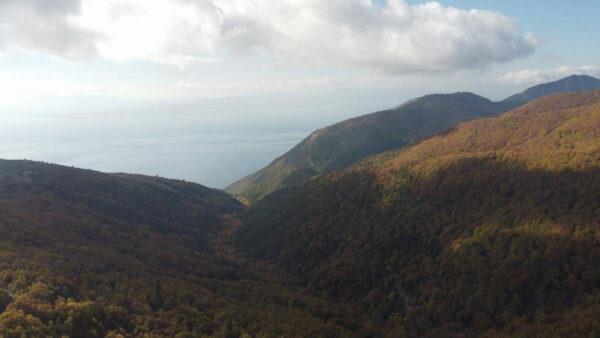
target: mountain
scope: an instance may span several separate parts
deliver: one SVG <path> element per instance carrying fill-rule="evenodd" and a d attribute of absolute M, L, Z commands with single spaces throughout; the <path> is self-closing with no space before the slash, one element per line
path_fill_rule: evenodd
<path fill-rule="evenodd" d="M 342 308 L 285 287 L 272 275 L 262 273 L 232 254 L 228 242 L 229 234 L 239 221 L 236 216 L 244 207 L 226 193 L 183 181 L 127 174 L 109 174 L 37 162 L 0 160 L 0 337 L 101 337 L 148 336 L 157 337 L 240 336 L 244 334 L 256 336 L 289 336 L 325 334 L 332 336 L 350 336 L 369 325 L 369 321 Z"/>
<path fill-rule="evenodd" d="M 254 202 L 280 188 L 305 182 L 312 177 L 344 168 L 364 158 L 377 153 L 406 146 L 426 137 L 431 136 L 452 126 L 459 122 L 494 115 L 506 110 L 511 104 L 498 104 L 477 95 L 468 93 L 445 94 L 428 95 L 411 101 L 396 108 L 354 118 L 317 130 L 288 152 L 257 172 L 227 187 L 227 191 L 243 200 Z"/>
<path fill-rule="evenodd" d="M 278 189 L 303 183 L 315 176 L 343 169 L 367 157 L 389 150 L 402 148 L 450 128 L 458 123 L 483 117 L 493 116 L 510 110 L 537 98 L 554 93 L 583 91 L 595 89 L 600 89 L 600 80 L 587 76 L 574 75 L 561 80 L 533 87 L 519 94 L 514 95 L 501 102 L 494 102 L 471 93 L 437 94 L 425 96 L 408 102 L 396 108 L 354 118 L 315 131 L 291 150 L 275 160 L 266 167 L 230 185 L 226 190 L 240 199 L 251 204 Z"/>
<path fill-rule="evenodd" d="M 585 337 L 598 335 L 597 314 L 600 310 L 600 100 L 600 91 L 545 97 L 498 117 L 481 119 L 461 124 L 453 129 L 405 149 L 385 153 L 338 172 L 317 177 L 302 185 L 282 189 L 262 199 L 244 215 L 242 225 L 235 236 L 237 245 L 249 256 L 270 260 L 289 272 L 304 287 L 314 293 L 340 303 L 352 304 L 385 326 L 387 336 L 403 337 L 422 336 L 448 337 L 495 336 L 543 337 L 554 336 Z"/>
<path fill-rule="evenodd" d="M 525 103 L 550 94 L 565 92 L 571 92 L 588 91 L 598 89 L 600 89 L 600 80 L 590 76 L 584 75 L 573 75 L 553 82 L 541 84 L 530 88 L 520 93 L 511 96 L 503 101 L 507 103 Z"/>

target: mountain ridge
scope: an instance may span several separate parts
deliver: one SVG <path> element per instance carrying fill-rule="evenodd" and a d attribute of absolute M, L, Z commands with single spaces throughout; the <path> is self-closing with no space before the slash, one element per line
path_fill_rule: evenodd
<path fill-rule="evenodd" d="M 415 142 L 424 137 L 431 136 L 452 126 L 461 121 L 498 114 L 511 104 L 494 102 L 472 93 L 459 92 L 450 94 L 432 94 L 412 100 L 395 108 L 353 118 L 316 130 L 285 154 L 277 158 L 266 167 L 227 187 L 227 191 L 245 200 L 253 202 L 282 187 L 304 182 L 312 177 L 344 168 L 364 158 L 377 153 L 405 146 Z"/>
<path fill-rule="evenodd" d="M 497 115 L 510 110 L 531 100 L 541 93 L 548 94 L 566 91 L 577 91 L 592 87 L 589 83 L 597 83 L 600 89 L 600 81 L 591 77 L 572 76 L 555 82 L 539 85 L 501 101 L 495 102 L 475 94 L 467 92 L 459 92 L 448 94 L 431 94 L 414 99 L 394 108 L 356 117 L 316 130 L 289 151 L 277 158 L 264 168 L 239 180 L 228 186 L 225 190 L 247 203 L 252 204 L 267 195 L 281 188 L 302 183 L 316 176 L 345 168 L 367 157 L 390 150 L 404 147 L 453 127 L 458 123 L 479 118 Z"/>
<path fill-rule="evenodd" d="M 515 94 L 503 100 L 503 102 L 528 102 L 547 95 L 562 92 L 568 92 L 587 91 L 596 89 L 600 89 L 600 80 L 588 75 L 572 75 L 565 78 L 550 82 L 537 85 L 527 89 L 521 93 Z"/>

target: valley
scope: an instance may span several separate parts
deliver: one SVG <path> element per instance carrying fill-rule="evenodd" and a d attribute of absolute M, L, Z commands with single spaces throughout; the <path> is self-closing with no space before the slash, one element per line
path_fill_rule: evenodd
<path fill-rule="evenodd" d="M 32 161 L 0 160 L 0 335 L 8 337 L 37 336 L 104 337 L 154 336 L 161 337 L 262 337 L 289 336 L 378 337 L 548 336 L 557 332 L 565 336 L 586 336 L 598 333 L 594 314 L 600 309 L 599 235 L 600 215 L 600 90 L 548 95 L 502 114 L 498 104 L 471 94 L 432 95 L 409 102 L 397 109 L 357 118 L 315 133 L 309 140 L 352 131 L 354 143 L 320 143 L 322 161 L 306 155 L 307 140 L 273 163 L 300 163 L 305 155 L 324 172 L 300 174 L 277 165 L 267 170 L 288 183 L 271 187 L 247 205 L 224 192 L 185 181 L 119 173 L 106 173 Z M 385 151 L 363 147 L 365 141 L 385 136 L 385 126 L 403 145 Z M 289 154 L 305 154 L 292 161 Z"/>
<path fill-rule="evenodd" d="M 600 1 L 346 0 L 0 0 L 0 338 L 600 338 L 600 19 Z"/>

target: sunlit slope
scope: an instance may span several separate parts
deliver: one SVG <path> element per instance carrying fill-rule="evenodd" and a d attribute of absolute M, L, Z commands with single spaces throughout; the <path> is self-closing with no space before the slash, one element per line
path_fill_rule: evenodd
<path fill-rule="evenodd" d="M 252 203 L 281 188 L 293 186 L 306 182 L 312 177 L 345 168 L 367 157 L 392 149 L 400 149 L 465 121 L 499 114 L 531 101 L 550 94 L 587 91 L 600 88 L 600 80 L 586 75 L 573 75 L 556 81 L 537 85 L 499 102 L 492 102 L 482 97 L 469 93 L 441 94 L 429 95 L 416 99 L 396 108 L 351 119 L 316 131 L 291 150 L 261 170 L 238 181 L 228 187 L 227 191 L 245 201 Z"/>
<path fill-rule="evenodd" d="M 501 159 L 515 160 L 529 167 L 549 169 L 585 169 L 597 165 L 600 142 L 600 91 L 549 96 L 510 112 L 499 118 L 483 119 L 467 123 L 441 135 L 430 138 L 404 151 L 387 153 L 369 160 L 370 164 L 380 170 L 408 165 L 417 168 L 439 167 L 443 163 L 451 162 L 457 158 L 480 157 L 493 157 Z"/>
<path fill-rule="evenodd" d="M 227 191 L 244 200 L 254 202 L 278 189 L 306 182 L 310 178 L 320 174 L 327 173 L 345 168 L 369 156 L 388 150 L 401 148 L 444 130 L 460 122 L 496 114 L 506 110 L 511 104 L 498 104 L 471 93 L 456 93 L 446 95 L 438 94 L 421 97 L 396 108 L 351 119 L 317 130 L 290 151 L 259 171 L 242 179 L 228 187 Z"/>
<path fill-rule="evenodd" d="M 600 309 L 600 134 L 600 91 L 546 97 L 501 116 L 468 122 L 402 151 L 386 153 L 343 171 L 314 179 L 302 186 L 285 189 L 266 198 L 249 211 L 237 236 L 238 245 L 251 255 L 272 260 L 296 275 L 313 292 L 326 295 L 333 299 L 354 304 L 375 317 L 386 321 L 391 335 L 458 334 L 548 336 L 558 333 L 568 336 L 588 336 L 598 325 L 589 314 Z M 561 319 L 562 312 L 575 320 L 567 322 Z"/>

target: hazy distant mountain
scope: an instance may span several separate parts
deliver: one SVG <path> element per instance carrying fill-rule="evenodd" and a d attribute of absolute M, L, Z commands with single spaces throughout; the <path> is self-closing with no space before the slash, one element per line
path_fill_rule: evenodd
<path fill-rule="evenodd" d="M 304 182 L 313 176 L 342 169 L 364 158 L 387 150 L 400 148 L 449 128 L 460 122 L 498 114 L 512 104 L 499 104 L 471 93 L 455 93 L 428 95 L 408 102 L 396 108 L 354 118 L 317 130 L 288 152 L 258 172 L 248 176 L 229 186 L 226 191 L 251 202 L 255 201 L 280 188 Z"/>
<path fill-rule="evenodd" d="M 135 175 L 104 173 L 36 162 L 0 160 L 0 337 L 118 337 L 141 336 L 163 337 L 238 336 L 299 336 L 303 334 L 314 336 L 327 331 L 331 336 L 348 336 L 355 330 L 368 322 L 326 302 L 292 292 L 275 282 L 265 282 L 257 271 L 250 271 L 222 244 L 243 207 L 239 202 L 224 192 L 181 181 Z"/>
<path fill-rule="evenodd" d="M 530 88 L 520 93 L 511 96 L 504 100 L 504 102 L 519 103 L 525 103 L 550 94 L 565 92 L 569 92 L 588 91 L 596 89 L 600 89 L 600 80 L 590 76 L 584 75 L 574 75 L 552 82 L 538 85 Z"/>
<path fill-rule="evenodd" d="M 502 116 L 466 122 L 446 133 L 430 138 L 403 150 L 387 152 L 339 172 L 317 177 L 302 185 L 280 190 L 257 202 L 249 212 L 236 236 L 238 244 L 250 255 L 275 262 L 292 273 L 307 289 L 335 300 L 354 304 L 386 323 L 386 337 L 546 337 L 550 336 L 585 337 L 600 334 L 597 318 L 600 309 L 600 91 L 546 96 Z"/>
<path fill-rule="evenodd" d="M 494 102 L 474 94 L 469 93 L 439 94 L 429 95 L 410 101 L 396 108 L 354 118 L 317 130 L 288 152 L 275 160 L 266 167 L 228 186 L 225 190 L 241 199 L 251 203 L 280 188 L 305 182 L 312 177 L 345 168 L 365 158 L 388 150 L 401 148 L 443 131 L 461 122 L 502 113 L 541 96 L 556 93 L 588 90 L 600 88 L 600 81 L 591 77 L 574 75 L 562 80 L 534 87 L 500 102 Z"/>

